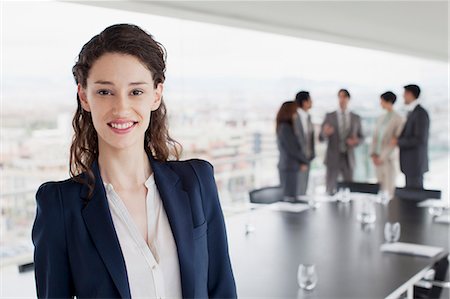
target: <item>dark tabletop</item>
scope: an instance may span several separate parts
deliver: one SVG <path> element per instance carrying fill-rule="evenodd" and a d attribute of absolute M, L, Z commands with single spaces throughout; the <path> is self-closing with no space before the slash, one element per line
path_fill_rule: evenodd
<path fill-rule="evenodd" d="M 384 298 L 409 281 L 419 272 L 433 264 L 438 259 L 448 254 L 449 244 L 449 224 L 434 223 L 426 208 L 417 207 L 416 202 L 394 199 L 386 206 L 376 204 L 377 219 L 373 226 L 362 226 L 356 219 L 356 212 L 361 206 L 361 202 L 357 199 L 347 204 L 333 202 L 323 203 L 316 209 L 312 209 L 299 213 L 286 212 L 260 209 L 226 218 L 230 253 L 239 297 L 272 298 Z M 429 258 L 381 252 L 380 245 L 384 243 L 384 225 L 386 221 L 401 222 L 401 236 L 399 241 L 437 246 L 445 248 L 443 253 L 433 258 Z M 318 283 L 315 289 L 309 292 L 298 289 L 297 270 L 300 263 L 310 263 L 315 264 L 318 277 Z M 245 234 L 245 227 L 248 222 L 256 229 L 251 234 Z"/>

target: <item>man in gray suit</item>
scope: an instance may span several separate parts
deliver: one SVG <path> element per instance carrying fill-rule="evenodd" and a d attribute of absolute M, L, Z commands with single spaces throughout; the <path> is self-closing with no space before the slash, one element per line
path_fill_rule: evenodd
<path fill-rule="evenodd" d="M 404 100 L 408 110 L 408 114 L 406 123 L 398 139 L 392 138 L 392 145 L 398 145 L 400 152 L 400 167 L 406 178 L 406 188 L 419 189 L 423 189 L 423 175 L 429 170 L 428 159 L 428 142 L 430 121 L 428 113 L 419 103 L 418 99 L 420 95 L 420 88 L 416 85 L 413 84 L 404 86 Z"/>
<path fill-rule="evenodd" d="M 297 177 L 298 178 L 297 189 L 297 195 L 305 195 L 307 190 L 310 168 L 310 162 L 314 159 L 315 155 L 314 134 L 314 130 L 310 115 L 308 112 L 312 106 L 312 100 L 308 91 L 301 91 L 296 94 L 295 101 L 298 107 L 297 112 L 294 116 L 293 121 L 294 131 L 297 137 L 301 152 L 309 162 L 302 167 Z"/>
<path fill-rule="evenodd" d="M 350 94 L 345 88 L 338 91 L 339 105 L 339 110 L 327 114 L 321 128 L 319 140 L 328 142 L 325 160 L 326 170 L 326 187 L 327 193 L 331 195 L 336 192 L 337 184 L 339 173 L 342 177 L 343 181 L 349 182 L 353 181 L 353 174 L 355 163 L 354 148 L 359 145 L 363 138 L 361 120 L 360 116 L 354 113 L 349 111 L 348 106 L 350 99 Z"/>

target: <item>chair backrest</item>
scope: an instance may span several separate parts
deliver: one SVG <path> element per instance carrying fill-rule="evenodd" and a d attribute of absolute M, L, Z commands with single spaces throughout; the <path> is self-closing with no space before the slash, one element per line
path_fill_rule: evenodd
<path fill-rule="evenodd" d="M 349 188 L 351 193 L 352 192 L 366 193 L 373 194 L 378 194 L 381 185 L 372 183 L 352 182 L 338 182 L 337 187 L 338 191 L 341 188 Z"/>
<path fill-rule="evenodd" d="M 249 192 L 250 200 L 251 203 L 268 204 L 269 204 L 280 201 L 283 199 L 283 192 L 281 186 L 271 186 L 269 187 L 265 187 L 258 189 L 253 190 Z"/>
<path fill-rule="evenodd" d="M 419 201 L 427 199 L 441 199 L 441 191 L 439 190 L 416 189 L 410 188 L 396 188 L 395 191 L 395 197 L 402 199 L 412 200 Z"/>

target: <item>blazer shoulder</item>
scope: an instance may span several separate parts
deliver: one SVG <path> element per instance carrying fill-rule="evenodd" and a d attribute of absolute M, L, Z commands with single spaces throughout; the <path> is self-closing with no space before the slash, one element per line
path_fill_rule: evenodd
<path fill-rule="evenodd" d="M 62 180 L 58 180 L 46 181 L 40 184 L 37 189 L 36 194 L 36 195 L 40 195 L 49 193 L 53 193 L 57 191 L 60 186 L 68 183 L 71 179 L 70 178 L 68 179 Z"/>
<path fill-rule="evenodd" d="M 416 108 L 417 112 L 418 112 L 424 115 L 428 116 L 428 112 L 427 111 L 423 106 L 419 104 L 419 106 L 418 104 Z"/>
<path fill-rule="evenodd" d="M 198 158 L 193 158 L 191 159 L 186 160 L 186 162 L 193 166 L 194 170 L 200 171 L 200 173 L 205 174 L 205 173 L 212 174 L 213 174 L 214 170 L 214 165 L 207 160 Z"/>
<path fill-rule="evenodd" d="M 66 178 L 68 179 L 47 181 L 42 183 L 38 187 L 35 196 L 38 204 L 47 204 L 47 202 L 51 202 L 55 203 L 60 201 L 66 203 L 74 202 L 69 195 L 74 194 L 78 194 L 81 184 L 77 182 L 72 178 Z"/>
<path fill-rule="evenodd" d="M 356 113 L 351 111 L 350 113 L 353 117 L 357 119 L 361 119 L 361 116 L 360 115 Z"/>
<path fill-rule="evenodd" d="M 183 180 L 187 182 L 191 182 L 191 183 L 197 179 L 203 182 L 206 180 L 213 178 L 214 170 L 214 166 L 208 161 L 203 159 L 197 158 L 191 158 L 184 160 L 176 160 L 168 162 L 170 166 L 177 174 L 182 176 Z"/>
<path fill-rule="evenodd" d="M 191 167 L 191 165 L 192 165 L 200 167 L 208 167 L 213 168 L 213 165 L 208 161 L 203 159 L 197 158 L 191 158 L 189 159 L 181 160 L 177 160 L 169 161 L 169 162 L 172 166 L 173 167 Z"/>
<path fill-rule="evenodd" d="M 285 134 L 289 132 L 293 132 L 294 130 L 294 129 L 293 125 L 287 122 L 280 122 L 279 125 L 278 130 L 278 134 Z"/>

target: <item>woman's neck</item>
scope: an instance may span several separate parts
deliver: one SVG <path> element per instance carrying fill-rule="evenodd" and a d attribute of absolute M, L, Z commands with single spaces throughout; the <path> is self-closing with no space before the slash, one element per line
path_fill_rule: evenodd
<path fill-rule="evenodd" d="M 108 145 L 103 144 L 103 147 L 99 141 L 99 154 L 98 161 L 100 168 L 100 172 L 103 182 L 112 184 L 116 190 L 134 190 L 144 184 L 152 172 L 149 159 L 145 150 L 143 147 L 139 148 L 139 149 L 131 147 L 123 149 L 112 148 Z"/>

